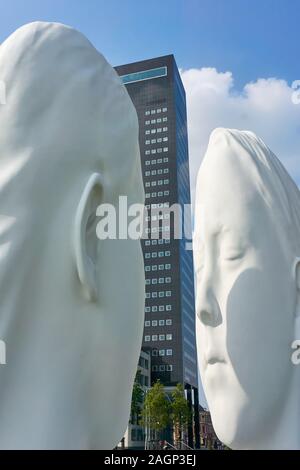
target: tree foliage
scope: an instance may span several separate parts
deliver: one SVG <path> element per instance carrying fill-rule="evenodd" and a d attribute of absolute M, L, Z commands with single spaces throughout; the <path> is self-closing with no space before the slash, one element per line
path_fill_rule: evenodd
<path fill-rule="evenodd" d="M 184 394 L 184 388 L 182 384 L 178 383 L 175 389 L 172 393 L 172 413 L 171 413 L 173 425 L 175 436 L 175 441 L 180 442 L 182 439 L 182 433 L 183 431 L 189 423 L 191 419 L 191 412 Z"/>
<path fill-rule="evenodd" d="M 140 381 L 141 372 L 138 369 L 135 379 L 133 387 L 131 405 L 131 417 L 137 416 L 138 417 L 140 415 L 144 399 L 144 395 L 145 393 Z"/>
<path fill-rule="evenodd" d="M 170 422 L 170 405 L 167 397 L 164 391 L 164 386 L 160 383 L 159 379 L 148 392 L 145 399 L 142 413 L 143 419 L 144 424 L 152 429 L 157 432 L 163 430 L 167 427 Z"/>
<path fill-rule="evenodd" d="M 184 395 L 184 389 L 182 384 L 178 383 L 175 389 L 172 393 L 172 419 L 174 424 L 178 424 L 180 427 L 187 426 L 191 418 L 191 413 L 186 399 Z"/>

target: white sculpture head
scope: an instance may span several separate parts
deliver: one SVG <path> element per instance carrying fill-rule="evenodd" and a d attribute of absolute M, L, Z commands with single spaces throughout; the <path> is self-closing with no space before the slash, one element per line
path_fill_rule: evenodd
<path fill-rule="evenodd" d="M 291 362 L 291 344 L 296 339 L 300 339 L 299 314 L 300 192 L 277 158 L 262 141 L 251 132 L 222 129 L 215 129 L 210 138 L 208 148 L 198 174 L 196 198 L 195 259 L 197 274 L 197 342 L 201 377 L 216 433 L 223 442 L 233 449 L 286 448 L 297 448 L 300 443 L 300 406 L 299 381 L 300 368 Z"/>
<path fill-rule="evenodd" d="M 144 275 L 142 251 L 139 240 L 99 240 L 96 235 L 96 208 L 102 203 L 118 204 L 118 195 L 128 196 L 128 204 L 144 202 L 138 138 L 138 121 L 134 107 L 116 72 L 82 34 L 69 27 L 59 24 L 37 22 L 21 27 L 0 46 L 0 79 L 6 83 L 6 104 L 0 107 L 0 336 L 7 344 L 7 365 L 0 368 L 0 447 L 8 448 L 113 448 L 126 431 L 130 410 L 131 393 L 142 340 L 144 301 Z"/>

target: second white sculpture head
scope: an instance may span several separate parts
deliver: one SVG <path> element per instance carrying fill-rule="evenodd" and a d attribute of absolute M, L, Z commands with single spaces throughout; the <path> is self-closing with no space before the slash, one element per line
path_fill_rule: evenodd
<path fill-rule="evenodd" d="M 196 201 L 195 262 L 197 273 L 197 341 L 201 376 L 214 427 L 219 438 L 232 449 L 287 448 L 298 448 L 300 441 L 299 411 L 300 407 L 300 369 L 291 362 L 291 343 L 300 337 L 299 319 L 300 281 L 299 259 L 300 253 L 300 194 L 297 187 L 274 154 L 253 133 L 233 130 L 217 129 L 211 135 L 207 151 L 198 174 Z"/>
<path fill-rule="evenodd" d="M 62 24 L 34 23 L 20 28 L 0 46 L 0 78 L 6 85 L 6 104 L 0 107 L 0 336 L 7 344 L 7 365 L 0 368 L 0 448 L 108 448 L 116 446 L 126 429 L 130 412 L 131 393 L 142 340 L 144 302 L 144 275 L 142 251 L 139 240 L 98 240 L 96 233 L 96 208 L 104 202 L 117 206 L 119 195 L 128 196 L 128 204 L 145 202 L 140 162 L 137 115 L 128 93 L 114 70 L 82 34 Z"/>

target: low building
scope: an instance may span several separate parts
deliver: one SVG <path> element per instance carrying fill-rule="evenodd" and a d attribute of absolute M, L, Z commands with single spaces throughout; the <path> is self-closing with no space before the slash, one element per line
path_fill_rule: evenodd
<path fill-rule="evenodd" d="M 199 412 L 200 424 L 200 437 L 201 447 L 210 450 L 214 450 L 222 449 L 224 446 L 219 440 L 214 430 L 211 418 L 211 415 L 209 411 L 201 408 Z"/>

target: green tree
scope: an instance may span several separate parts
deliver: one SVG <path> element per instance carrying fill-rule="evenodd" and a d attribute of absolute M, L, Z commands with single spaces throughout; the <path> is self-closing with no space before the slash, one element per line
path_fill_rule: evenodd
<path fill-rule="evenodd" d="M 131 423 L 133 423 L 136 417 L 137 422 L 138 422 L 141 411 L 143 405 L 144 397 L 145 392 L 141 384 L 141 373 L 139 369 L 136 374 L 134 383 L 133 387 L 131 405 Z"/>
<path fill-rule="evenodd" d="M 155 431 L 155 435 L 157 440 L 159 434 L 162 430 L 166 429 L 170 422 L 170 405 L 165 393 L 163 385 L 158 380 L 149 390 L 145 398 L 144 404 L 142 412 L 143 422 L 147 428 Z"/>
<path fill-rule="evenodd" d="M 178 445 L 181 440 L 182 442 L 182 435 L 183 431 L 189 423 L 192 417 L 187 401 L 184 394 L 184 388 L 182 384 L 178 383 L 175 389 L 172 393 L 172 398 L 171 413 L 176 444 Z"/>

